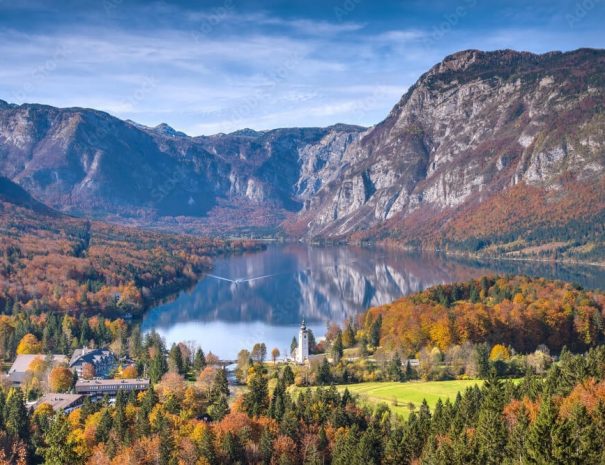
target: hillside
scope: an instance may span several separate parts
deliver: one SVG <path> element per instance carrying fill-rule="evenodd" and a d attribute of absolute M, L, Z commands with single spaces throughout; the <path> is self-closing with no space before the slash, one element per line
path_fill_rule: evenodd
<path fill-rule="evenodd" d="M 468 50 L 453 54 L 428 70 L 403 96 L 385 120 L 369 129 L 338 124 L 327 128 L 295 128 L 260 131 L 245 129 L 230 134 L 190 137 L 164 124 L 150 128 L 93 110 L 77 108 L 60 109 L 41 105 L 0 105 L 0 174 L 14 181 L 38 199 L 59 211 L 133 224 L 174 230 L 215 234 L 286 235 L 293 238 L 382 242 L 401 246 L 500 255 L 577 259 L 602 262 L 605 258 L 605 188 L 605 50 L 581 49 L 567 53 L 553 52 L 540 55 L 506 50 L 487 52 Z"/>
<path fill-rule="evenodd" d="M 32 311 L 100 312 L 111 314 L 138 313 L 158 299 L 193 284 L 203 272 L 210 269 L 212 256 L 221 253 L 231 253 L 260 246 L 240 241 L 231 242 L 180 235 L 171 235 L 151 232 L 66 216 L 56 212 L 34 200 L 20 188 L 8 180 L 0 179 L 0 278 L 2 282 L 0 289 L 0 307 L 9 314 L 21 308 Z"/>
<path fill-rule="evenodd" d="M 437 286 L 386 305 L 371 309 L 361 318 L 367 333 L 380 316 L 380 345 L 393 349 L 401 349 L 406 353 L 415 354 L 423 347 L 437 347 L 443 351 L 456 344 L 472 343 L 504 344 L 521 353 L 530 353 L 543 344 L 557 353 L 565 347 L 574 351 L 581 351 L 605 343 L 605 294 L 597 291 L 586 291 L 564 282 L 518 276 L 508 277 L 484 278 L 461 283 Z"/>
<path fill-rule="evenodd" d="M 151 128 L 118 119 L 104 112 L 80 108 L 61 109 L 43 105 L 19 105 L 0 105 L 0 173 L 18 184 L 46 204 L 60 211 L 97 218 L 107 218 L 130 223 L 217 233 L 274 232 L 289 212 L 298 211 L 303 203 L 322 183 L 314 168 L 341 153 L 363 128 L 340 125 L 327 128 L 293 128 L 260 132 L 246 131 L 203 137 L 189 137 L 165 125 Z"/>
<path fill-rule="evenodd" d="M 492 244 L 510 244 L 502 252 L 532 253 L 529 247 L 549 243 L 548 255 L 558 252 L 581 257 L 588 253 L 603 258 L 603 216 L 605 209 L 603 170 L 605 163 L 605 51 L 584 49 L 573 52 L 538 55 L 510 51 L 486 52 L 471 50 L 449 56 L 426 73 L 407 92 L 385 120 L 367 132 L 342 157 L 349 162 L 338 181 L 325 185 L 301 217 L 308 222 L 311 236 L 382 240 L 417 246 L 483 251 Z"/>

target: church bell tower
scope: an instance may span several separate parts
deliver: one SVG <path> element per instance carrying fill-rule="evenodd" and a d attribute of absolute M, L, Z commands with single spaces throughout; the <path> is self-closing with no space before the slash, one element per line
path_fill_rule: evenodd
<path fill-rule="evenodd" d="M 309 350 L 308 331 L 305 324 L 305 322 L 303 319 L 299 332 L 298 345 L 296 357 L 296 361 L 301 364 L 305 362 L 308 358 L 309 354 Z"/>

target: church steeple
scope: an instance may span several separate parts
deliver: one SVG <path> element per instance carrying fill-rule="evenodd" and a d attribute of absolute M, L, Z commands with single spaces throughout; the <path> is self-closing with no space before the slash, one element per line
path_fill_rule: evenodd
<path fill-rule="evenodd" d="M 308 332 L 304 318 L 301 323 L 299 334 L 298 342 L 298 346 L 296 356 L 296 361 L 299 363 L 304 363 L 308 359 L 309 353 Z"/>

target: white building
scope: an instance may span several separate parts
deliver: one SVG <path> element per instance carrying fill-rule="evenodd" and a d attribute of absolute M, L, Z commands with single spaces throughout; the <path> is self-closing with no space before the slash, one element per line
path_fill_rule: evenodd
<path fill-rule="evenodd" d="M 309 349 L 308 332 L 304 320 L 303 320 L 300 328 L 298 341 L 298 345 L 296 355 L 296 361 L 299 363 L 304 363 L 309 357 Z"/>
<path fill-rule="evenodd" d="M 53 355 L 39 354 L 19 354 L 8 372 L 8 377 L 13 387 L 20 387 L 28 378 L 28 375 L 30 371 L 30 366 L 35 359 L 40 359 L 47 363 L 50 368 L 58 365 L 67 364 L 69 360 L 67 356 L 58 354 Z M 31 380 L 31 375 L 30 373 L 29 378 Z"/>

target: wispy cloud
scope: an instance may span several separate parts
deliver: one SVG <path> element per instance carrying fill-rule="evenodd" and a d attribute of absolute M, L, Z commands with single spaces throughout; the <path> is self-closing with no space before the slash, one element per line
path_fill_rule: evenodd
<path fill-rule="evenodd" d="M 308 0 L 306 8 L 292 6 L 287 12 L 273 8 L 258 9 L 236 0 L 219 0 L 202 8 L 157 2 L 150 4 L 113 0 L 110 12 L 99 2 L 78 9 L 79 2 L 69 2 L 69 9 L 51 8 L 46 2 L 29 1 L 22 4 L 0 2 L 0 51 L 4 65 L 0 70 L 0 98 L 17 102 L 39 102 L 62 106 L 89 106 L 152 126 L 163 122 L 192 134 L 232 131 L 245 126 L 263 130 L 271 127 L 328 125 L 338 122 L 371 125 L 381 120 L 420 74 L 448 54 L 464 48 L 517 48 L 535 51 L 605 45 L 605 36 L 589 14 L 581 17 L 582 29 L 570 27 L 560 11 L 574 11 L 571 4 L 539 9 L 548 18 L 529 24 L 533 9 L 502 11 L 502 24 L 488 28 L 477 16 L 483 13 L 477 0 L 461 0 L 466 9 L 455 17 L 456 6 L 448 2 L 424 8 L 431 13 L 400 12 L 394 17 L 369 9 L 362 1 L 344 17 L 336 17 L 333 4 Z M 392 12 L 402 8 L 402 2 L 388 2 Z M 441 27 L 449 19 L 448 28 Z"/>

